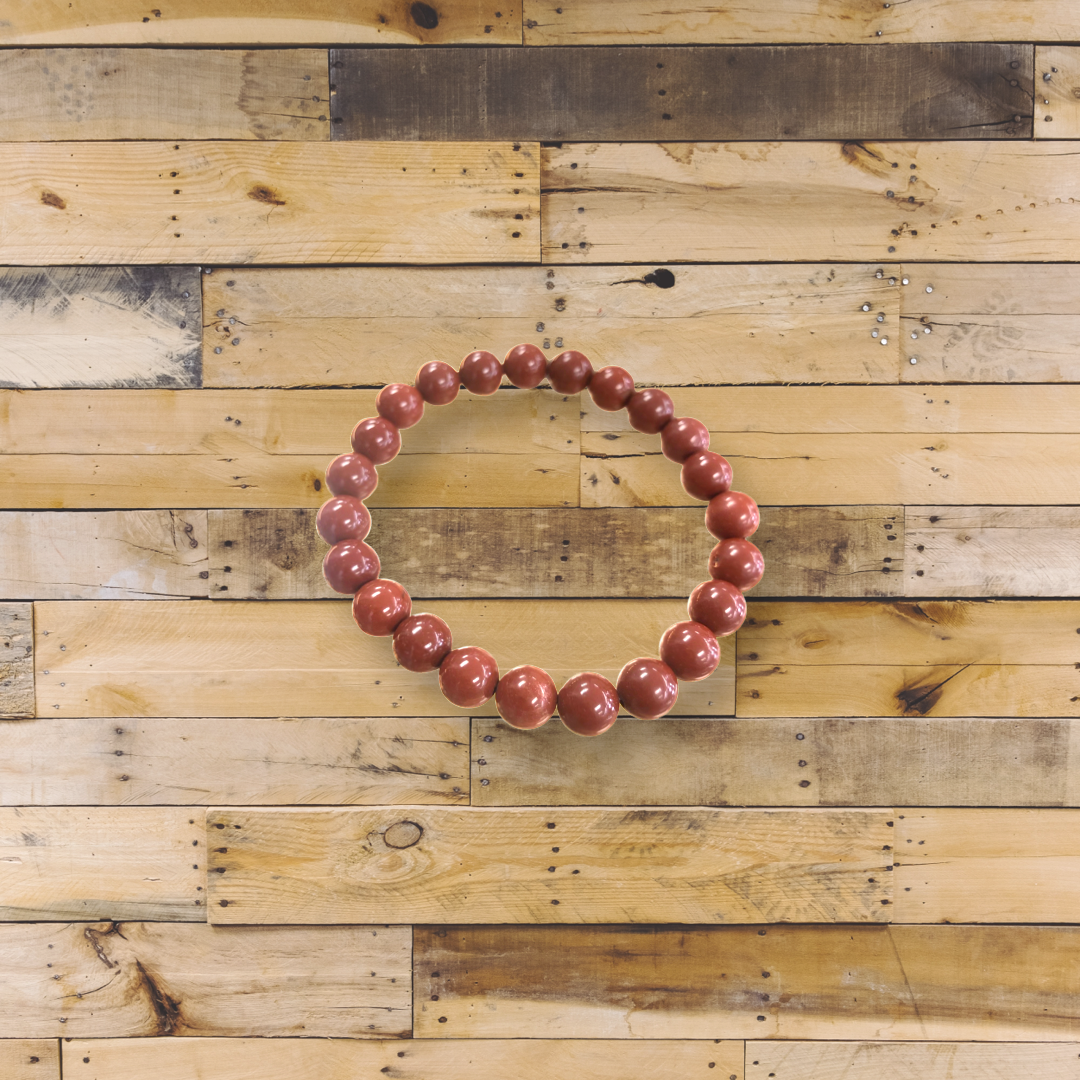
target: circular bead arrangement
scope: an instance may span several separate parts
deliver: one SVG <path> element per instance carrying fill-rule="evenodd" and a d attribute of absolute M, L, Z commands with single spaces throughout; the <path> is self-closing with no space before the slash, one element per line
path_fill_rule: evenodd
<path fill-rule="evenodd" d="M 420 367 L 413 385 L 387 384 L 376 396 L 377 416 L 359 420 L 351 435 L 353 451 L 337 457 L 326 470 L 327 486 L 333 497 L 322 505 L 315 520 L 319 534 L 331 547 L 322 564 L 326 580 L 335 591 L 353 596 L 352 614 L 359 627 L 368 635 L 390 637 L 397 662 L 412 672 L 437 671 L 441 692 L 454 706 L 474 710 L 494 697 L 501 718 L 516 729 L 537 729 L 558 712 L 565 726 L 579 735 L 599 735 L 614 724 L 620 708 L 641 719 L 658 719 L 676 705 L 679 681 L 701 681 L 713 673 L 721 659 L 718 638 L 735 632 L 747 616 L 744 594 L 763 578 L 764 556 L 748 539 L 759 526 L 758 506 L 748 495 L 730 490 L 732 472 L 728 461 L 709 449 L 709 430 L 695 418 L 675 417 L 671 397 L 659 388 L 636 390 L 632 377 L 620 367 L 608 366 L 596 371 L 582 353 L 569 349 L 549 361 L 538 347 L 523 343 L 512 348 L 501 363 L 488 351 L 470 352 L 457 370 L 439 360 Z M 380 558 L 365 541 L 372 522 L 364 501 L 378 486 L 377 467 L 391 461 L 401 449 L 401 432 L 422 420 L 425 404 L 440 406 L 454 401 L 462 384 L 472 395 L 494 395 L 504 375 L 519 389 L 536 388 L 546 377 L 555 391 L 569 396 L 587 389 L 598 408 L 612 412 L 626 408 L 632 428 L 647 434 L 659 434 L 664 456 L 681 466 L 682 486 L 691 497 L 706 502 L 705 527 L 718 541 L 709 558 L 709 579 L 696 587 L 688 598 L 688 619 L 668 627 L 659 643 L 659 659 L 640 657 L 624 665 L 615 684 L 595 672 L 576 673 L 559 690 L 546 670 L 530 665 L 518 666 L 500 676 L 495 658 L 475 645 L 454 648 L 450 627 L 433 613 L 412 613 L 411 597 L 400 583 L 380 577 Z"/>

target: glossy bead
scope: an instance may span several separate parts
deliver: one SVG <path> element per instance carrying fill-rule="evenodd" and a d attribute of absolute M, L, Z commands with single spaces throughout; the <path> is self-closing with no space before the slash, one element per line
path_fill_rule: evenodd
<path fill-rule="evenodd" d="M 347 539 L 363 540 L 369 532 L 371 523 L 370 514 L 362 502 L 350 496 L 341 496 L 330 499 L 321 506 L 316 517 L 316 528 L 323 540 L 331 545 Z"/>
<path fill-rule="evenodd" d="M 555 712 L 557 701 L 557 693 L 555 683 L 546 671 L 531 665 L 523 665 L 510 670 L 499 679 L 495 697 L 497 710 L 504 721 L 513 727 L 526 730 L 538 728 L 548 721 Z"/>
<path fill-rule="evenodd" d="M 449 628 L 443 620 L 429 613 L 421 613 L 405 618 L 395 629 L 393 635 L 393 650 L 395 657 L 402 667 L 414 672 L 426 672 L 436 670 L 452 649 L 452 636 Z"/>
<path fill-rule="evenodd" d="M 546 374 L 547 362 L 545 354 L 535 345 L 524 343 L 513 347 L 506 355 L 503 362 L 503 370 L 512 384 L 520 388 L 529 389 L 534 388 L 542 382 Z"/>
<path fill-rule="evenodd" d="M 395 383 L 384 386 L 378 393 L 376 399 L 376 409 L 379 415 L 399 429 L 407 429 L 420 421 L 424 413 L 424 400 L 418 389 L 403 383 Z"/>
<path fill-rule="evenodd" d="M 661 448 L 664 456 L 675 462 L 680 464 L 693 454 L 707 450 L 710 442 L 709 430 L 698 420 L 687 417 L 671 419 L 661 432 Z"/>
<path fill-rule="evenodd" d="M 576 735 L 595 736 L 607 731 L 616 721 L 619 709 L 619 700 L 615 686 L 607 679 L 595 673 L 585 672 L 571 677 L 560 689 L 557 700 L 557 708 L 563 724 Z"/>
<path fill-rule="evenodd" d="M 734 632 L 742 625 L 747 613 L 746 601 L 742 593 L 733 585 L 725 581 L 711 580 L 698 585 L 691 594 L 688 603 L 688 613 L 691 620 L 703 624 L 719 636 L 725 636 Z"/>
<path fill-rule="evenodd" d="M 709 560 L 709 572 L 714 579 L 727 581 L 743 592 L 753 588 L 761 581 L 764 571 L 764 558 L 759 549 L 747 539 L 725 539 L 714 547 Z"/>
<path fill-rule="evenodd" d="M 732 469 L 726 459 L 712 451 L 700 451 L 689 456 L 682 464 L 681 480 L 683 488 L 692 498 L 707 501 L 715 496 L 728 490 L 732 480 Z"/>
<path fill-rule="evenodd" d="M 487 702 L 496 691 L 499 675 L 496 660 L 485 650 L 471 645 L 451 651 L 445 658 L 439 668 L 439 682 L 441 691 L 448 701 L 460 708 L 475 708 Z"/>
<path fill-rule="evenodd" d="M 620 367 L 608 366 L 597 371 L 592 375 L 588 388 L 591 396 L 597 407 L 605 411 L 617 411 L 625 406 L 634 391 L 634 382 L 630 374 Z"/>
<path fill-rule="evenodd" d="M 393 580 L 377 579 L 364 584 L 355 594 L 352 605 L 352 614 L 359 627 L 366 633 L 373 636 L 389 636 L 404 619 L 409 616 L 411 609 L 411 599 L 405 588 Z"/>
<path fill-rule="evenodd" d="M 666 630 L 660 641 L 660 657 L 681 681 L 699 681 L 711 675 L 718 665 L 720 658 L 720 647 L 715 635 L 709 627 L 695 621 L 684 621 L 673 625 Z"/>
<path fill-rule="evenodd" d="M 328 467 L 326 473 L 327 488 L 335 495 L 348 495 L 360 500 L 366 499 L 377 487 L 378 477 L 374 464 L 363 454 L 349 453 L 338 456 Z"/>
<path fill-rule="evenodd" d="M 678 695 L 678 681 L 672 669 L 663 661 L 650 658 L 638 658 L 631 661 L 622 668 L 617 681 L 617 693 L 624 709 L 640 719 L 655 720 L 669 712 L 676 702 Z"/>
<path fill-rule="evenodd" d="M 652 387 L 632 394 L 626 405 L 630 425 L 638 431 L 648 434 L 658 434 L 672 418 L 674 413 L 672 400 L 666 392 Z"/>
<path fill-rule="evenodd" d="M 382 417 L 370 417 L 359 421 L 352 431 L 351 440 L 354 451 L 367 457 L 377 466 L 387 463 L 397 455 L 401 446 L 401 439 L 397 428 L 394 424 Z"/>
<path fill-rule="evenodd" d="M 458 394 L 460 382 L 458 373 L 450 365 L 440 361 L 433 361 L 425 364 L 419 369 L 415 378 L 416 387 L 426 403 L 437 405 L 446 405 L 453 401 Z"/>
<path fill-rule="evenodd" d="M 340 593 L 353 595 L 366 583 L 378 578 L 380 571 L 380 561 L 375 551 L 361 540 L 349 539 L 334 545 L 327 553 L 323 561 L 323 570 L 324 576 L 331 588 Z"/>
<path fill-rule="evenodd" d="M 728 491 L 711 499 L 706 510 L 705 523 L 709 532 L 718 539 L 747 538 L 757 530 L 760 520 L 757 504 L 747 495 L 740 492 Z"/>
<path fill-rule="evenodd" d="M 459 373 L 461 381 L 469 392 L 476 395 L 487 396 L 496 392 L 500 384 L 503 372 L 500 363 L 494 355 L 486 351 L 474 351 L 464 358 Z"/>
<path fill-rule="evenodd" d="M 558 393 L 570 395 L 579 393 L 589 385 L 593 372 L 592 366 L 586 355 L 574 350 L 565 350 L 548 363 L 547 374 L 553 389 Z"/>

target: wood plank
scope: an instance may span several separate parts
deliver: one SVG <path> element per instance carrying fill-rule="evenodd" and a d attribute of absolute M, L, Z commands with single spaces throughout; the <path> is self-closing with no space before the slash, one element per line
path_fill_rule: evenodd
<path fill-rule="evenodd" d="M 33 652 L 34 642 L 33 606 L 28 603 L 0 603 L 0 647 L 4 651 L 0 656 L 0 719 L 33 717 L 35 713 L 35 676 Z"/>
<path fill-rule="evenodd" d="M 140 1036 L 284 1036 L 366 1038 L 409 1036 L 411 933 L 407 927 L 219 928 L 204 924 L 112 923 L 93 924 L 16 924 L 0 926 L 6 978 L 0 985 L 0 1034 L 21 1032 L 28 1036 L 101 1039 Z"/>
<path fill-rule="evenodd" d="M 45 269 L 0 267 L 0 386 L 33 388 L 52 387 L 195 387 L 201 383 L 201 314 L 199 274 L 195 267 L 52 267 Z"/>
<path fill-rule="evenodd" d="M 248 141 L 148 142 L 0 143 L 0 199 L 4 206 L 0 247 L 1 261 L 31 265 L 59 263 L 423 263 L 539 261 L 538 152 L 529 144 L 346 144 Z"/>
<path fill-rule="evenodd" d="M 134 919 L 180 922 L 206 922 L 205 896 L 206 868 L 204 817 L 181 807 L 120 808 L 0 807 L 0 846 L 6 854 L 0 860 L 0 921 Z"/>
<path fill-rule="evenodd" d="M 776 382 L 896 382 L 896 353 L 883 349 L 868 335 L 880 311 L 889 330 L 896 330 L 900 295 L 898 268 L 885 265 L 821 266 L 752 264 L 645 268 L 607 267 L 366 267 L 223 269 L 204 276 L 206 386 L 369 385 L 411 380 L 420 364 L 436 359 L 453 362 L 476 348 L 503 354 L 512 342 L 530 340 L 546 349 L 575 348 L 597 359 L 614 355 L 639 381 L 656 385 Z M 863 303 L 872 304 L 873 316 L 862 312 Z"/>
<path fill-rule="evenodd" d="M 206 821 L 210 853 L 208 907 L 210 921 L 220 924 L 346 923 L 361 919 L 395 922 L 548 923 L 665 923 L 888 922 L 893 889 L 883 852 L 894 838 L 891 811 L 787 811 L 687 810 L 445 809 L 411 808 L 404 810 L 208 810 Z"/>
<path fill-rule="evenodd" d="M 472 803 L 484 806 L 660 805 L 811 806 L 1078 806 L 1069 778 L 1075 767 L 1071 747 L 1080 735 L 1080 721 L 1047 719 L 832 718 L 770 719 L 664 720 L 625 725 L 612 745 L 577 739 L 557 726 L 521 733 L 493 719 L 473 719 Z"/>
<path fill-rule="evenodd" d="M 0 799 L 10 805 L 202 805 L 464 803 L 469 801 L 469 721 L 462 717 L 422 719 L 295 718 L 268 720 L 230 719 L 224 739 L 222 721 L 216 718 L 135 718 L 120 725 L 108 718 L 47 718 L 4 725 L 0 732 Z"/>
<path fill-rule="evenodd" d="M 0 1072 L 9 1080 L 60 1080 L 60 1042 L 56 1039 L 0 1039 Z"/>
<path fill-rule="evenodd" d="M 718 1080 L 743 1080 L 743 1042 L 734 1040 L 656 1040 L 635 1044 L 610 1040 L 479 1040 L 472 1042 L 432 1039 L 411 1041 L 258 1039 L 160 1039 L 74 1040 L 64 1046 L 68 1080 L 141 1080 L 149 1074 L 160 1080 L 189 1080 L 196 1076 L 227 1076 L 231 1080 L 350 1080 L 383 1072 L 407 1080 L 472 1080 L 478 1073 L 521 1080 L 575 1080 L 586 1076 L 596 1080 L 678 1080 L 707 1068 L 718 1068 Z"/>
<path fill-rule="evenodd" d="M 328 70 L 325 51 L 310 49 L 270 50 L 112 49 L 8 49 L 0 79 L 0 140 L 8 142 L 112 139 L 271 139 L 326 140 L 330 138 Z"/>
<path fill-rule="evenodd" d="M 866 261 L 875 259 L 1052 261 L 1070 258 L 1080 234 L 1080 203 L 1068 203 L 1076 179 L 1067 146 L 1051 142 L 977 144 L 957 142 L 903 143 L 623 143 L 563 144 L 542 149 L 543 258 L 552 263 L 665 261 L 820 260 Z"/>
<path fill-rule="evenodd" d="M 865 926 L 685 927 L 419 927 L 414 930 L 415 1036 L 446 1038 L 508 1037 L 707 1038 L 722 1032 L 731 1038 L 1028 1041 L 1077 1041 L 1080 1031 L 1073 1000 L 1079 988 L 1080 928 L 965 926 Z M 552 958 L 558 956 L 558 978 L 552 978 Z"/>
<path fill-rule="evenodd" d="M 47 601 L 37 604 L 39 714 L 52 717 L 123 716 L 447 716 L 448 706 L 438 689 L 436 672 L 418 675 L 397 667 L 388 640 L 365 637 L 352 622 L 349 602 L 265 602 Z M 637 656 L 653 654 L 662 631 L 685 615 L 685 604 L 674 600 L 440 600 L 422 606 L 449 622 L 457 645 L 474 644 L 491 650 L 503 671 L 526 662 L 544 666 L 559 685 L 579 670 L 594 670 L 613 680 L 624 663 Z M 733 649 L 726 648 L 717 673 L 704 682 L 681 685 L 676 715 L 730 715 L 734 710 Z M 472 714 L 495 715 L 490 703 Z"/>
<path fill-rule="evenodd" d="M 1035 59 L 1034 136 L 1041 139 L 1055 139 L 1076 138 L 1080 133 L 1080 95 L 1076 92 L 1080 85 L 1080 48 L 1057 45 L 1035 45 Z"/>
<path fill-rule="evenodd" d="M 815 139 L 1031 138 L 1032 46 L 952 43 L 848 46 L 666 47 L 550 47 L 542 49 L 332 49 L 336 91 L 332 101 L 334 138 L 381 140 L 487 140 L 491 139 L 673 141 Z"/>

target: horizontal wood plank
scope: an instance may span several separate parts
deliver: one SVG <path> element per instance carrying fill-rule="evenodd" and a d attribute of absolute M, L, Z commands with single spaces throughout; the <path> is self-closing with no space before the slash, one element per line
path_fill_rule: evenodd
<path fill-rule="evenodd" d="M 1076 139 L 1080 134 L 1080 99 L 1074 90 L 1080 85 L 1080 49 L 1074 46 L 1050 45 L 1044 44 L 1035 46 L 1035 84 L 1034 134 L 1037 139 Z"/>
<path fill-rule="evenodd" d="M 0 719 L 33 717 L 35 713 L 34 631 L 33 608 L 30 603 L 0 603 L 0 647 L 4 651 L 0 655 Z"/>
<path fill-rule="evenodd" d="M 9 1080 L 60 1080 L 60 1044 L 58 1039 L 1 1039 L 0 1044 L 0 1073 Z"/>

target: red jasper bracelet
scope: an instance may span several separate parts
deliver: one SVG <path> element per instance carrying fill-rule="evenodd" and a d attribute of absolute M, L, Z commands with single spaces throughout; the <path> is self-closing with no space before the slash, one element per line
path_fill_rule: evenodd
<path fill-rule="evenodd" d="M 669 394 L 653 388 L 636 391 L 631 375 L 614 365 L 595 371 L 582 353 L 568 350 L 549 361 L 535 345 L 521 344 L 511 349 L 501 364 L 489 351 L 470 352 L 457 371 L 439 360 L 420 367 L 414 385 L 387 384 L 376 397 L 377 416 L 361 420 L 352 431 L 353 452 L 339 456 L 327 467 L 327 487 L 333 495 L 317 512 L 317 532 L 331 547 L 324 560 L 324 575 L 334 591 L 353 595 L 353 619 L 370 636 L 392 636 L 394 656 L 408 671 L 439 671 L 440 689 L 452 705 L 473 710 L 494 697 L 500 717 L 517 729 L 541 727 L 557 710 L 565 726 L 579 735 L 597 735 L 612 727 L 621 708 L 640 719 L 656 719 L 670 712 L 678 697 L 678 681 L 700 681 L 713 673 L 721 659 L 718 638 L 735 632 L 746 617 L 744 593 L 762 580 L 763 554 L 748 539 L 759 527 L 758 507 L 747 495 L 729 490 L 732 476 L 729 462 L 710 449 L 707 428 L 695 418 L 676 418 Z M 372 522 L 364 501 L 378 486 L 377 467 L 391 461 L 401 449 L 400 431 L 421 421 L 425 404 L 446 405 L 456 398 L 461 384 L 474 395 L 493 395 L 505 375 L 517 388 L 532 389 L 547 377 L 556 392 L 569 395 L 588 389 L 597 407 L 610 412 L 626 407 L 632 428 L 647 434 L 660 434 L 663 455 L 681 466 L 682 487 L 694 498 L 707 502 L 705 526 L 718 541 L 709 558 L 710 579 L 693 589 L 688 602 L 689 619 L 669 627 L 659 642 L 660 659 L 636 658 L 623 667 L 615 685 L 594 671 L 575 674 L 558 690 L 548 672 L 531 665 L 518 666 L 501 677 L 492 654 L 473 645 L 454 649 L 450 629 L 443 620 L 429 613 L 411 614 L 411 597 L 400 583 L 381 578 L 379 557 L 365 541 Z"/>

